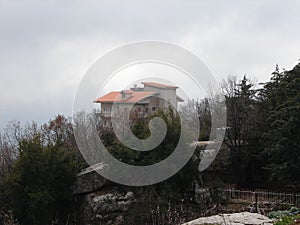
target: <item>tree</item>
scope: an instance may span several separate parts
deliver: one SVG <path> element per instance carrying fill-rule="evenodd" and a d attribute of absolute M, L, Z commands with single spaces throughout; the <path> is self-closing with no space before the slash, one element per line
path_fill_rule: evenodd
<path fill-rule="evenodd" d="M 255 100 L 254 101 L 255 92 L 252 88 L 253 84 L 249 82 L 248 78 L 245 75 L 242 80 L 239 82 L 237 77 L 233 76 L 229 76 L 226 82 L 224 79 L 221 86 L 222 86 L 226 101 L 227 113 L 227 121 L 226 144 L 229 146 L 230 150 L 231 176 L 236 184 L 242 184 L 242 185 L 246 183 L 246 168 L 248 163 L 249 157 L 249 151 L 247 151 L 247 145 L 249 144 L 251 132 L 253 125 L 254 108 Z"/>
<path fill-rule="evenodd" d="M 114 140 L 110 146 L 107 146 L 111 154 L 116 158 L 123 162 L 131 164 L 140 165 L 150 165 L 158 162 L 169 156 L 175 148 L 178 142 L 180 135 L 181 128 L 179 115 L 176 114 L 171 107 L 167 111 L 160 110 L 153 116 L 162 118 L 166 124 L 167 128 L 167 132 L 165 137 L 161 144 L 153 150 L 144 152 L 134 150 L 130 149 L 125 146 L 114 136 Z M 133 125 L 131 129 L 134 135 L 139 138 L 142 139 L 149 137 L 150 133 L 148 126 L 148 121 L 144 120 L 140 120 Z M 105 133 L 100 134 L 105 137 Z"/>
<path fill-rule="evenodd" d="M 6 175 L 4 174 L 10 173 L 12 169 L 13 162 L 14 162 L 16 157 L 14 153 L 14 152 L 4 136 L 0 133 L 0 180 Z"/>
<path fill-rule="evenodd" d="M 77 169 L 76 161 L 70 151 L 68 151 L 61 145 L 50 144 L 45 146 L 42 143 L 40 136 L 35 136 L 34 138 L 21 140 L 19 144 L 22 151 L 20 155 L 14 164 L 13 171 L 6 179 L 4 187 L 6 198 L 14 213 L 18 220 L 22 224 L 51 224 L 52 221 L 58 218 L 62 219 L 69 210 L 72 199 L 72 195 L 71 186 L 75 180 Z"/>
<path fill-rule="evenodd" d="M 181 134 L 186 142 L 187 143 L 192 143 L 192 140 L 189 140 L 190 136 L 181 132 L 181 125 L 180 116 L 174 111 L 172 107 L 170 107 L 166 110 L 158 110 L 154 116 L 163 119 L 165 123 L 167 128 L 167 132 L 165 137 L 163 141 L 154 149 L 150 151 L 144 151 L 144 152 L 133 150 L 129 148 L 124 145 L 114 136 L 114 141 L 112 142 L 110 141 L 105 143 L 110 143 L 112 145 L 106 146 L 109 152 L 117 159 L 123 162 L 128 164 L 141 166 L 150 165 L 157 163 L 163 160 L 169 156 L 175 149 L 179 140 Z M 193 157 L 182 170 L 175 175 L 167 181 L 162 184 L 165 187 L 172 187 L 173 192 L 182 193 L 190 186 L 194 180 L 198 178 L 198 169 L 199 161 L 196 161 L 198 158 Z M 132 126 L 132 131 L 134 135 L 141 139 L 144 139 L 150 136 L 150 131 L 148 125 L 148 121 L 144 121 L 140 120 Z M 106 137 L 105 133 L 102 133 L 102 137 Z M 159 184 L 157 187 L 161 187 Z"/>
<path fill-rule="evenodd" d="M 197 108 L 197 112 L 199 116 L 200 126 L 200 135 L 199 140 L 202 141 L 208 141 L 209 139 L 210 134 L 211 130 L 211 115 L 209 102 L 208 98 L 204 98 L 199 101 L 196 102 Z"/>
<path fill-rule="evenodd" d="M 267 117 L 265 125 L 268 129 L 264 136 L 266 144 L 264 147 L 264 153 L 267 158 L 266 168 L 270 170 L 270 180 L 281 186 L 289 184 L 292 185 L 299 185 L 300 181 L 299 175 L 300 173 L 300 139 L 299 141 L 300 132 L 300 64 L 299 64 L 289 71 L 279 72 L 278 68 L 274 72 L 270 82 L 266 83 L 260 94 L 268 110 Z"/>

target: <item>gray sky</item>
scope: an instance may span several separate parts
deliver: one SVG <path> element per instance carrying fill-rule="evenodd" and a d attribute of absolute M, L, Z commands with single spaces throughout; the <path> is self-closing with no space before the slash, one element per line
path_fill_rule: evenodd
<path fill-rule="evenodd" d="M 259 81 L 267 81 L 276 64 L 283 68 L 290 69 L 298 62 L 300 46 L 300 18 L 299 13 L 300 1 L 278 1 L 274 0 L 244 1 L 204 1 L 200 0 L 131 1 L 25 1 L 0 0 L 0 105 L 0 127 L 5 126 L 9 120 L 32 121 L 45 122 L 59 113 L 70 117 L 72 110 L 72 104 L 77 87 L 82 77 L 89 67 L 100 57 L 113 48 L 134 41 L 152 40 L 165 41 L 179 45 L 195 53 L 209 68 L 217 79 L 222 79 L 229 75 L 241 75 L 246 74 L 255 78 Z"/>

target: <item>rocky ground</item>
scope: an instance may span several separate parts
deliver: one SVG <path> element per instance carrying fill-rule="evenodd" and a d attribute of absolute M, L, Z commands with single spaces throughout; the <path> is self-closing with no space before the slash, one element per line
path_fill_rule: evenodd
<path fill-rule="evenodd" d="M 204 217 L 182 224 L 185 225 L 210 225 L 208 224 L 217 225 L 215 224 L 222 225 L 228 225 L 226 224 L 235 225 L 272 225 L 274 221 L 273 221 L 267 217 L 256 213 L 242 212 L 243 213 L 226 214 L 222 214 L 214 216 L 208 217 Z"/>

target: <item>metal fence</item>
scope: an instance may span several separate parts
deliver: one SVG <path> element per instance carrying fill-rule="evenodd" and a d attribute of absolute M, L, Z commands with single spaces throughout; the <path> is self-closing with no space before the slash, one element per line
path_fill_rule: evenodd
<path fill-rule="evenodd" d="M 229 201 L 232 200 L 232 201 L 236 200 L 255 203 L 259 202 L 266 203 L 275 203 L 292 205 L 300 208 L 300 193 L 292 193 L 272 192 L 263 190 L 259 190 L 251 191 L 246 190 L 224 189 L 219 189 L 218 192 L 226 197 Z"/>

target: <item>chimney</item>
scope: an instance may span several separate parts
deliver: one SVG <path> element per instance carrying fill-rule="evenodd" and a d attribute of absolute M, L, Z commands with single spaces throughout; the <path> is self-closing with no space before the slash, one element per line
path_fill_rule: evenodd
<path fill-rule="evenodd" d="M 143 91 L 143 88 L 138 87 L 138 85 L 137 84 L 133 84 L 135 85 L 131 88 L 130 89 L 130 90 L 135 91 Z"/>
<path fill-rule="evenodd" d="M 126 95 L 124 91 L 121 91 L 122 99 L 125 99 Z"/>

